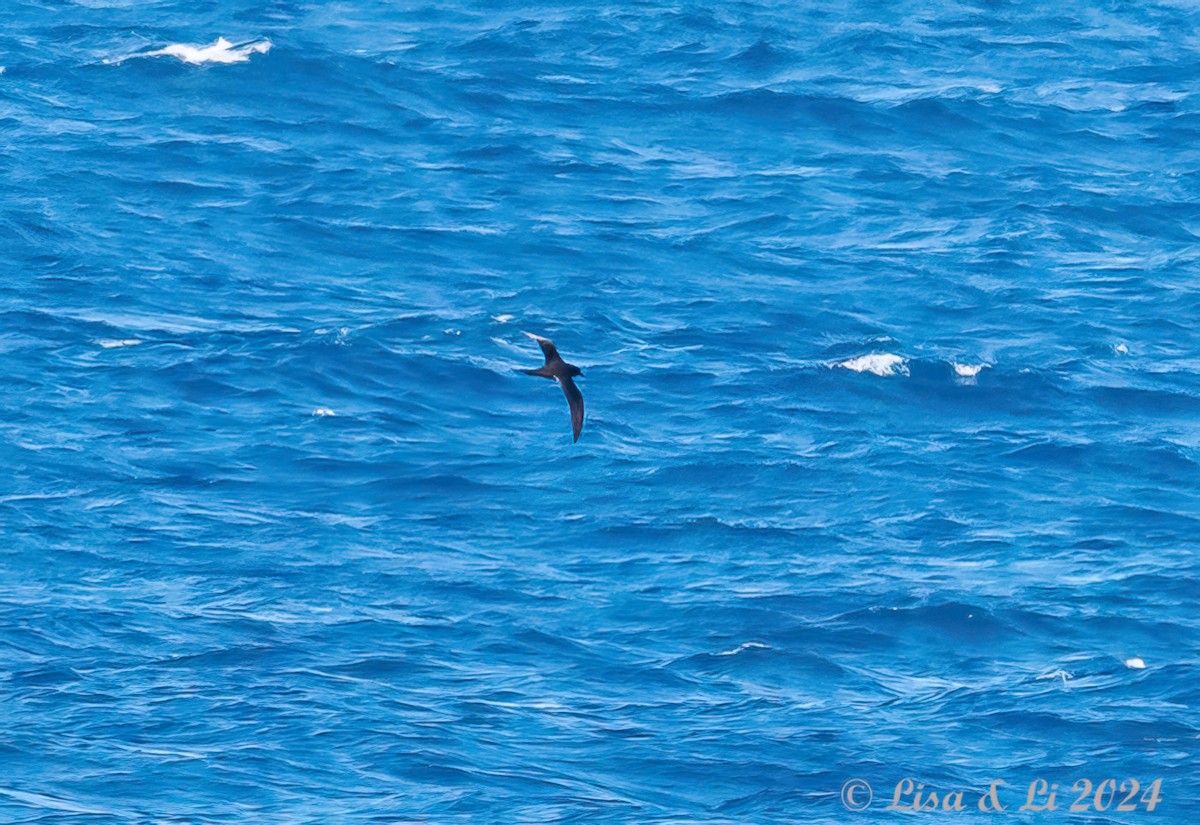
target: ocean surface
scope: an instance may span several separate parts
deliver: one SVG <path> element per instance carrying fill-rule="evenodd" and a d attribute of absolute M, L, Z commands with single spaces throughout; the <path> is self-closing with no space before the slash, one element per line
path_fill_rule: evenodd
<path fill-rule="evenodd" d="M 404 4 L 377 0 L 6 0 L 0 7 L 0 531 L 0 823 L 207 823 L 1195 823 L 1200 815 L 1200 10 L 1193 3 L 841 2 Z M 580 369 L 588 419 L 576 444 L 559 387 L 518 372 L 542 363 L 525 330 L 545 335 Z M 965 803 L 961 813 L 888 810 L 899 805 Z M 977 809 L 993 782 L 1003 813 Z"/>

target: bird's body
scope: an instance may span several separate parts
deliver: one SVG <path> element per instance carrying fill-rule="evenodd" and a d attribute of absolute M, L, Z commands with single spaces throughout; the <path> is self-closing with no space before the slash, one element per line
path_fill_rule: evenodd
<path fill-rule="evenodd" d="M 523 334 L 537 341 L 545 357 L 545 363 L 541 368 L 521 370 L 526 374 L 556 380 L 562 388 L 569 404 L 574 441 L 578 440 L 583 425 L 584 413 L 584 404 L 582 394 L 573 381 L 573 377 L 582 375 L 581 369 L 564 361 L 559 355 L 553 342 L 548 339 L 528 332 Z"/>

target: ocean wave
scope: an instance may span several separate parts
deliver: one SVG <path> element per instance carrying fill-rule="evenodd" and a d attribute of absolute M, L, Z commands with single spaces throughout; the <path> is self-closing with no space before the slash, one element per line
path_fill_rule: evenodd
<path fill-rule="evenodd" d="M 954 362 L 950 363 L 956 375 L 961 378 L 974 378 L 978 376 L 981 371 L 989 366 L 988 364 L 977 364 L 973 365 Z"/>
<path fill-rule="evenodd" d="M 13 444 L 0 510 L 7 541 L 0 641 L 9 655 L 5 786 L 33 796 L 0 795 L 1 822 L 123 806 L 96 821 L 271 821 L 303 809 L 313 822 L 401 814 L 415 821 L 844 821 L 838 790 L 848 775 L 877 780 L 876 820 L 901 769 L 944 789 L 985 775 L 1016 783 L 1064 780 L 1084 753 L 1092 776 L 1161 776 L 1165 788 L 1187 786 L 1186 742 L 1196 742 L 1194 659 L 1200 457 L 1200 336 L 1194 324 L 1200 215 L 1194 205 L 1199 95 L 1186 95 L 1193 16 L 1177 4 L 1087 4 L 1045 11 L 1001 3 L 906 8 L 861 3 L 846 14 L 768 3 L 424 9 L 385 3 L 208 3 L 188 20 L 178 4 L 126 0 L 7 3 L 2 157 L 12 169 L 1 211 L 0 351 L 5 357 L 3 436 Z M 582 371 L 588 423 L 572 445 L 561 388 L 520 374 L 542 358 L 520 329 L 545 332 Z M 1147 32 L 1091 34 L 1141 20 Z"/>
<path fill-rule="evenodd" d="M 761 642 L 751 641 L 739 645 L 735 648 L 730 649 L 714 654 L 716 656 L 733 656 L 748 650 L 763 650 L 770 649 L 770 645 Z"/>
<path fill-rule="evenodd" d="M 217 64 L 228 64 L 248 62 L 252 54 L 266 54 L 273 47 L 271 41 L 266 38 L 235 44 L 219 36 L 216 41 L 208 45 L 172 44 L 163 48 L 131 55 L 128 57 L 154 57 L 163 56 L 174 57 L 182 62 L 194 65 Z M 123 62 L 126 57 L 114 62 Z"/>
<path fill-rule="evenodd" d="M 906 359 L 899 355 L 891 353 L 875 353 L 846 360 L 834 366 L 857 372 L 868 372 L 877 376 L 886 377 L 897 375 L 908 375 L 909 372 Z"/>

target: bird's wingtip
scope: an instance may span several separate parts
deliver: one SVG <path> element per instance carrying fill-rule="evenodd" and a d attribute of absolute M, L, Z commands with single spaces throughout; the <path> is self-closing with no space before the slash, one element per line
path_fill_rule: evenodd
<path fill-rule="evenodd" d="M 521 330 L 523 334 L 535 340 L 547 340 L 542 336 L 538 335 L 524 330 Z"/>

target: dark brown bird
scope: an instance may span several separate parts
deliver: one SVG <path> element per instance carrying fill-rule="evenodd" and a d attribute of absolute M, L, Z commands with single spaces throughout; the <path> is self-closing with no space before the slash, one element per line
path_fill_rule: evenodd
<path fill-rule="evenodd" d="M 584 403 L 582 395 L 573 380 L 573 376 L 582 376 L 581 369 L 564 361 L 560 356 L 553 342 L 546 338 L 527 332 L 523 333 L 538 342 L 545 357 L 545 363 L 541 368 L 521 370 L 523 373 L 555 380 L 560 384 L 569 404 L 574 441 L 578 440 L 583 425 L 584 413 Z"/>

